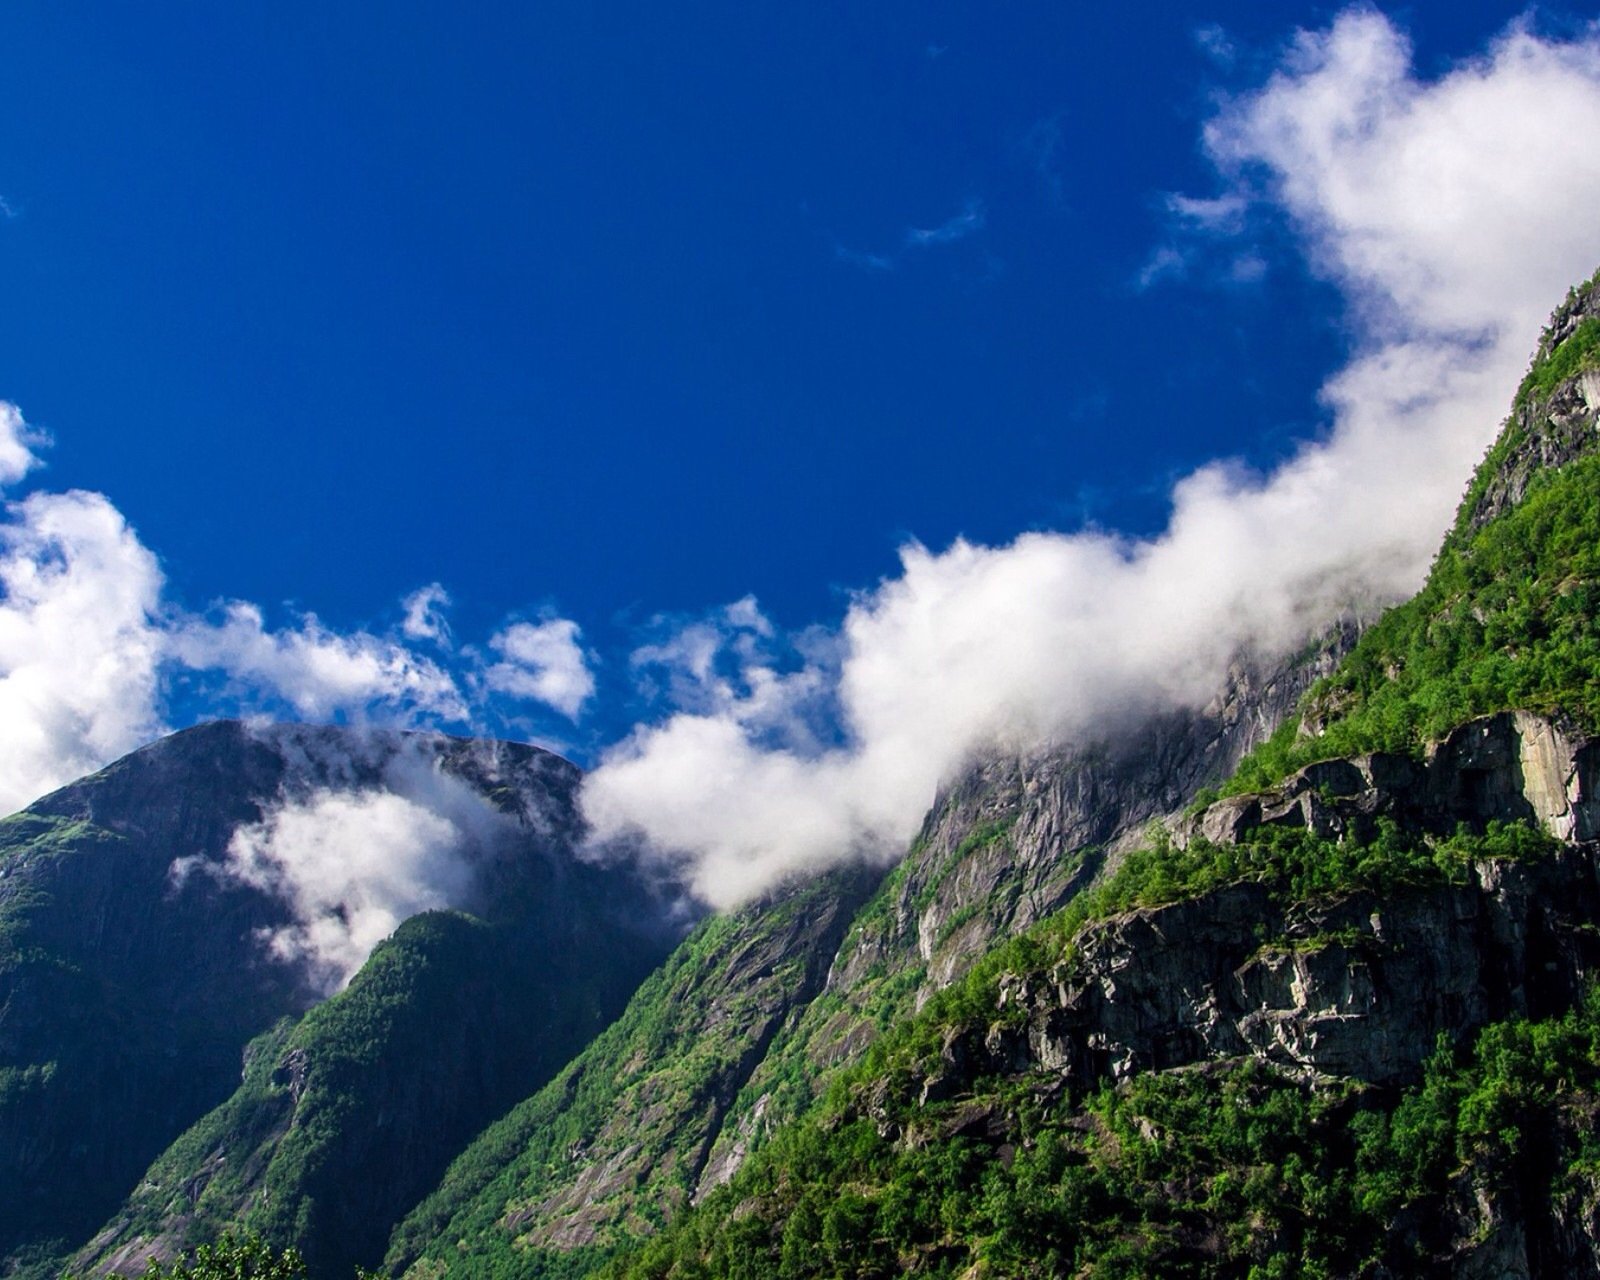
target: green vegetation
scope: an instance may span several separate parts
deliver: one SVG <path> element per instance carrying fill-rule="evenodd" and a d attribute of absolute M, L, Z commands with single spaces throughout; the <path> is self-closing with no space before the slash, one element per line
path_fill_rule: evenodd
<path fill-rule="evenodd" d="M 214 1244 L 202 1245 L 167 1265 L 152 1259 L 141 1280 L 306 1280 L 307 1270 L 304 1260 L 293 1247 L 278 1253 L 252 1233 L 237 1237 L 229 1233 L 221 1236 Z"/>
<path fill-rule="evenodd" d="M 1315 711 L 1326 721 L 1320 735 L 1298 737 L 1299 721 L 1291 720 L 1246 759 L 1223 791 L 1228 794 L 1265 789 L 1312 761 L 1376 751 L 1414 752 L 1468 719 L 1514 707 L 1570 719 L 1588 730 L 1600 729 L 1600 501 L 1600 456 L 1590 455 L 1536 477 L 1522 503 L 1462 541 L 1451 540 L 1441 551 L 1426 585 L 1414 599 L 1393 609 L 1365 633 L 1335 675 L 1315 685 L 1302 704 L 1302 715 Z"/>
<path fill-rule="evenodd" d="M 616 970 L 582 972 L 518 927 L 498 926 L 459 912 L 431 912 L 411 918 L 374 952 L 348 989 L 251 1043 L 243 1082 L 234 1094 L 185 1133 L 149 1168 L 119 1216 L 122 1240 L 176 1234 L 176 1245 L 194 1245 L 241 1224 L 276 1246 L 296 1245 L 317 1274 L 340 1274 L 381 1261 L 393 1225 L 435 1185 L 450 1160 L 481 1129 L 585 1043 L 618 999 L 607 987 L 622 984 L 646 959 L 616 949 Z"/>
<path fill-rule="evenodd" d="M 1380 1262 L 1400 1274 L 1416 1274 L 1448 1225 L 1447 1200 L 1458 1178 L 1487 1193 L 1557 1194 L 1576 1185 L 1593 1189 L 1600 1159 L 1592 1118 L 1600 1085 L 1600 998 L 1593 996 L 1580 1008 L 1551 1020 L 1498 1022 L 1460 1046 L 1444 1038 L 1416 1086 L 1393 1095 L 1345 1084 L 1309 1089 L 1251 1060 L 1142 1075 L 1120 1087 L 1104 1086 L 1076 1107 L 1059 1098 L 1049 1075 L 980 1080 L 969 1097 L 920 1107 L 900 1093 L 869 1118 L 857 1110 L 861 1090 L 838 1093 L 826 1113 L 782 1132 L 734 1181 L 658 1237 L 602 1272 L 613 1280 L 840 1277 L 984 1275 L 1130 1277 L 1153 1275 L 1319 1277 L 1351 1275 Z M 970 1117 L 1004 1116 L 1006 1142 L 970 1136 Z"/>
<path fill-rule="evenodd" d="M 493 1276 L 504 1274 L 579 1275 L 621 1243 L 662 1225 L 660 1206 L 682 1206 L 695 1186 L 718 1116 L 764 1054 L 787 1011 L 814 993 L 839 942 L 853 891 L 848 880 L 823 876 L 770 903 L 705 921 L 639 989 L 620 1017 L 551 1082 L 486 1129 L 452 1164 L 435 1191 L 396 1228 L 386 1264 L 392 1270 L 414 1263 L 418 1274 L 432 1274 L 448 1261 L 452 1275 Z M 545 1205 L 558 1204 L 590 1225 L 593 1244 L 570 1250 L 543 1247 L 536 1237 L 518 1244 L 517 1235 L 538 1228 Z M 809 922 L 832 913 L 838 923 L 805 943 Z"/>
<path fill-rule="evenodd" d="M 1546 398 L 1560 384 L 1582 372 L 1600 366 L 1600 318 L 1590 316 L 1584 319 L 1571 334 L 1543 359 L 1536 362 L 1525 377 L 1519 388 L 1514 404 L 1515 410 L 1520 410 L 1531 400 Z"/>

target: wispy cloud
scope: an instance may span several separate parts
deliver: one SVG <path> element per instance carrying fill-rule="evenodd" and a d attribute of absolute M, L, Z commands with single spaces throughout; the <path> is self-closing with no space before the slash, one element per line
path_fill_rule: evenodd
<path fill-rule="evenodd" d="M 896 249 L 886 252 L 857 250 L 835 243 L 834 249 L 836 260 L 868 270 L 883 272 L 894 270 L 910 255 L 963 241 L 980 233 L 987 224 L 987 212 L 982 200 L 970 199 L 957 214 L 934 226 L 925 228 L 912 226 L 906 228 Z"/>
<path fill-rule="evenodd" d="M 1058 113 L 1038 120 L 1022 139 L 1019 149 L 1023 157 L 1032 169 L 1040 186 L 1050 203 L 1058 208 L 1066 204 L 1066 181 L 1062 166 L 1065 143 L 1062 114 Z"/>
<path fill-rule="evenodd" d="M 905 237 L 905 248 L 913 249 L 953 243 L 967 238 L 982 230 L 986 224 L 986 214 L 982 201 L 970 200 L 961 212 L 932 228 L 908 228 Z"/>
<path fill-rule="evenodd" d="M 408 595 L 402 602 L 404 617 L 401 625 L 402 633 L 410 639 L 431 641 L 442 646 L 448 646 L 450 642 L 450 630 L 443 611 L 451 605 L 451 597 L 442 585 L 436 582 L 427 585 Z"/>
<path fill-rule="evenodd" d="M 1260 214 L 1258 202 L 1242 191 L 1230 190 L 1214 196 L 1200 197 L 1168 192 L 1162 199 L 1167 238 L 1155 246 L 1134 276 L 1134 286 L 1142 292 L 1158 285 L 1197 278 L 1208 285 L 1251 286 L 1261 281 L 1268 274 L 1268 260 L 1255 245 L 1238 246 L 1251 229 L 1251 218 Z"/>
<path fill-rule="evenodd" d="M 1198 26 L 1193 33 L 1193 38 L 1197 47 L 1215 64 L 1224 69 L 1232 68 L 1239 54 L 1236 45 L 1224 28 L 1217 24 L 1211 23 Z"/>
<path fill-rule="evenodd" d="M 1163 244 L 1154 249 L 1136 274 L 1134 283 L 1139 290 L 1146 290 L 1166 281 L 1183 279 L 1188 275 L 1192 255 L 1175 245 Z"/>
<path fill-rule="evenodd" d="M 889 255 L 853 250 L 836 243 L 834 249 L 836 259 L 847 264 L 874 271 L 893 271 L 898 264 L 898 257 Z"/>
<path fill-rule="evenodd" d="M 1217 234 L 1234 234 L 1243 229 L 1245 215 L 1251 204 L 1245 196 L 1237 192 L 1229 192 L 1213 197 L 1193 197 L 1178 193 L 1170 193 L 1166 198 L 1167 211 L 1181 224 Z"/>
<path fill-rule="evenodd" d="M 3 195 L 0 195 L 0 216 L 8 220 L 12 220 L 21 216 L 21 210 L 16 204 Z"/>

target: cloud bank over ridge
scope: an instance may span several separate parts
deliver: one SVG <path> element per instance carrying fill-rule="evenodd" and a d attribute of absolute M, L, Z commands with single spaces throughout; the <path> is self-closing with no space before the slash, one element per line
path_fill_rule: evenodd
<path fill-rule="evenodd" d="M 406 619 L 396 631 L 335 631 L 310 613 L 273 630 L 257 604 L 229 599 L 207 613 L 191 613 L 169 599 L 161 565 L 107 496 L 84 491 L 53 492 L 39 489 L 8 503 L 0 523 L 0 741 L 0 810 L 8 812 L 166 732 L 165 705 L 173 681 L 187 677 L 212 683 L 218 705 L 247 713 L 287 711 L 304 719 L 471 726 L 488 706 L 545 701 L 570 718 L 593 689 L 575 624 L 558 619 L 542 623 L 543 645 L 525 646 L 492 665 L 471 649 L 448 665 L 419 647 L 449 638 L 440 611 L 449 600 L 435 584 L 404 601 Z M 0 485 L 16 485 L 36 466 L 43 437 L 27 426 L 18 407 L 0 400 Z"/>
<path fill-rule="evenodd" d="M 1236 261 L 1255 218 L 1287 220 L 1314 270 L 1343 291 L 1354 332 L 1353 358 L 1324 385 L 1330 428 L 1265 476 L 1220 460 L 1178 481 L 1166 530 L 1145 540 L 1098 531 L 1026 534 L 1007 546 L 904 547 L 899 574 L 856 596 L 836 634 L 808 637 L 798 670 L 766 630 L 718 616 L 697 624 L 673 683 L 687 692 L 667 719 L 641 727 L 608 754 L 585 788 L 585 808 L 601 837 L 641 834 L 678 863 L 706 902 L 731 907 L 790 875 L 861 856 L 892 858 L 903 850 L 942 779 L 978 748 L 1074 737 L 1156 708 L 1203 704 L 1239 652 L 1281 653 L 1328 625 L 1341 610 L 1397 601 L 1418 587 L 1470 472 L 1495 434 L 1543 319 L 1569 286 L 1600 262 L 1600 236 L 1589 213 L 1600 203 L 1600 39 L 1547 40 L 1515 25 L 1486 52 L 1431 80 L 1415 74 L 1405 34 L 1375 10 L 1350 9 L 1324 31 L 1300 33 L 1265 85 L 1220 104 L 1203 137 L 1222 190 L 1172 202 L 1180 224 L 1162 260 L 1183 263 L 1220 251 Z M 705 648 L 708 633 L 719 639 L 721 668 Z"/>

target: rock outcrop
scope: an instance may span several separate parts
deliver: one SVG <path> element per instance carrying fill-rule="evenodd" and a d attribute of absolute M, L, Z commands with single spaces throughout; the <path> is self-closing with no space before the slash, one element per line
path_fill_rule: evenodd
<path fill-rule="evenodd" d="M 1252 1056 L 1297 1079 L 1337 1077 L 1389 1087 L 1414 1081 L 1442 1031 L 1458 1035 L 1510 1016 L 1546 1017 L 1569 1008 L 1600 965 L 1600 940 L 1591 923 L 1600 916 L 1597 847 L 1591 844 L 1536 862 L 1480 861 L 1468 881 L 1384 895 L 1363 891 L 1321 903 L 1283 906 L 1260 883 L 1239 883 L 1168 906 L 1134 911 L 1085 930 L 1074 959 L 1048 974 L 1005 976 L 998 995 L 1002 1021 L 946 1043 L 944 1066 L 924 1081 L 924 1096 L 952 1096 L 965 1088 L 960 1076 L 1041 1070 L 1056 1073 L 1077 1096 L 1105 1081 L 1212 1060 Z"/>
<path fill-rule="evenodd" d="M 1173 824 L 1179 846 L 1198 836 L 1217 844 L 1233 844 L 1263 826 L 1301 827 L 1325 837 L 1372 837 L 1377 819 L 1385 816 L 1414 829 L 1447 835 L 1460 824 L 1479 827 L 1490 822 L 1530 822 L 1562 841 L 1584 842 L 1600 838 L 1600 740 L 1523 710 L 1479 718 L 1458 727 L 1419 759 L 1395 753 L 1374 753 L 1311 764 L 1268 792 L 1227 797 Z"/>

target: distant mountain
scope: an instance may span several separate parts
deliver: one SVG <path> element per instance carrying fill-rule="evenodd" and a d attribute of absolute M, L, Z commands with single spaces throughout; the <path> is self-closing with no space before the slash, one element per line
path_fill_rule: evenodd
<path fill-rule="evenodd" d="M 251 728 L 227 721 L 201 726 L 158 742 L 0 822 L 0 1246 L 13 1269 L 51 1271 L 59 1254 L 96 1236 L 75 1265 L 140 1267 L 147 1252 L 164 1257 L 230 1219 L 247 1218 L 331 1268 L 380 1260 L 390 1225 L 421 1196 L 467 1137 L 542 1082 L 609 1020 L 678 936 L 654 890 L 625 869 L 599 869 L 576 858 L 578 769 L 546 752 L 516 744 L 308 727 Z M 398 852 L 410 848 L 394 823 L 413 819 L 448 846 L 449 866 L 404 868 L 409 877 L 433 876 L 458 910 L 421 915 L 380 948 L 346 990 L 327 1003 L 326 937 L 348 950 L 362 904 L 294 893 L 293 866 L 262 857 L 261 845 L 292 833 L 284 813 L 299 815 L 298 839 L 315 839 L 319 803 L 345 821 L 319 830 L 349 839 L 369 812 Z"/>

